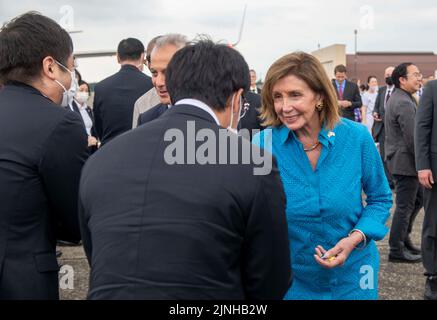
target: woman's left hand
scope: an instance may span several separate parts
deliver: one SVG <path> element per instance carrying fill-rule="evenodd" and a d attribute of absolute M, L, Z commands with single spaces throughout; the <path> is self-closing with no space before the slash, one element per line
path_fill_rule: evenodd
<path fill-rule="evenodd" d="M 315 253 L 314 257 L 317 263 L 324 267 L 329 269 L 341 266 L 345 263 L 350 254 L 354 249 L 363 239 L 362 235 L 358 232 L 354 232 L 349 236 L 340 240 L 334 247 L 327 251 L 320 245 L 315 248 Z M 326 258 L 324 259 L 320 258 L 324 255 Z"/>

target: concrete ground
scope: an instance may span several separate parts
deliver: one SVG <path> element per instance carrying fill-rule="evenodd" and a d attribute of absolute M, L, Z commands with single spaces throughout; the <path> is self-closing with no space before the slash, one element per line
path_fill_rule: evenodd
<path fill-rule="evenodd" d="M 421 263 L 416 264 L 390 263 L 387 261 L 387 257 L 389 249 L 388 244 L 388 234 L 386 238 L 378 243 L 380 254 L 379 293 L 379 299 L 384 300 L 422 300 L 424 288 L 425 278 L 423 275 L 424 269 Z M 60 282 L 64 289 L 60 289 L 61 299 L 72 300 L 85 299 L 87 294 L 89 268 L 82 247 L 58 247 L 64 253 L 59 261 L 61 265 L 71 266 L 74 271 L 74 280 L 69 276 L 71 275 L 70 268 L 64 266 L 64 273 L 60 275 Z M 422 209 L 417 218 L 414 226 L 412 238 L 415 244 L 420 246 L 420 238 L 424 213 Z M 391 219 L 388 223 L 390 226 Z M 391 212 L 393 214 L 393 207 Z"/>

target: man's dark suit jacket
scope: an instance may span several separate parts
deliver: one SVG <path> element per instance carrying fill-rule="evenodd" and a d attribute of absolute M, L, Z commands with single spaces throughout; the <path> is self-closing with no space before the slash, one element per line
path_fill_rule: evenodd
<path fill-rule="evenodd" d="M 169 109 L 167 105 L 163 104 L 159 104 L 154 107 L 148 110 L 143 113 L 141 113 L 138 119 L 138 126 L 140 126 L 144 124 L 154 120 L 160 117 L 165 112 Z"/>
<path fill-rule="evenodd" d="M 421 97 L 419 106 L 417 110 L 415 132 L 416 167 L 417 171 L 428 169 L 433 169 L 434 177 L 437 173 L 437 113 L 437 80 L 433 80 L 428 82 Z"/>
<path fill-rule="evenodd" d="M 251 92 L 246 92 L 245 96 L 250 106 L 244 117 L 240 121 L 238 125 L 238 130 L 244 129 L 248 129 L 250 132 L 250 138 L 253 138 L 252 130 L 258 129 L 259 130 L 263 130 L 264 128 L 261 124 L 259 119 L 261 103 L 261 99 L 259 95 Z M 139 117 L 138 122 L 138 126 L 145 124 L 158 118 L 168 110 L 167 105 L 162 104 L 158 104 L 158 105 L 143 113 Z"/>
<path fill-rule="evenodd" d="M 137 68 L 131 65 L 124 65 L 119 72 L 95 85 L 94 110 L 95 124 L 98 137 L 103 145 L 115 137 L 131 129 L 132 125 L 133 111 L 134 105 L 137 99 L 152 88 L 151 78 L 144 74 Z"/>
<path fill-rule="evenodd" d="M 422 94 L 416 116 L 415 129 L 415 147 L 416 171 L 428 169 L 432 170 L 433 178 L 435 182 L 437 178 L 437 81 L 436 79 L 427 83 Z M 424 189 L 424 203 L 425 213 L 422 230 L 423 265 L 427 273 L 435 274 L 437 267 L 437 248 L 436 244 L 437 238 L 437 186 L 435 185 L 430 189 Z"/>
<path fill-rule="evenodd" d="M 401 89 L 396 89 L 392 94 L 386 105 L 385 116 L 385 158 L 389 172 L 394 175 L 417 176 L 415 165 L 414 142 L 414 132 L 416 108 L 416 103 L 411 94 Z"/>
<path fill-rule="evenodd" d="M 205 142 L 189 140 L 188 121 L 194 121 L 195 132 L 206 128 L 215 134 L 218 142 L 219 127 L 208 113 L 195 106 L 179 105 L 169 109 L 160 118 L 119 137 L 93 155 L 84 167 L 81 180 L 79 207 L 84 247 L 91 269 L 89 299 L 282 299 L 290 285 L 291 275 L 288 235 L 285 214 L 285 196 L 275 161 L 270 175 L 253 175 L 254 164 L 168 164 L 164 157 L 177 156 L 172 150 L 175 136 L 183 138 L 187 144 L 195 143 L 197 148 Z M 239 147 L 250 148 L 250 142 L 237 136 Z M 185 152 L 181 159 L 191 156 Z"/>
<path fill-rule="evenodd" d="M 248 129 L 251 134 L 250 139 L 255 135 L 252 134 L 252 130 L 262 130 L 265 128 L 261 124 L 261 122 L 259 118 L 261 105 L 261 96 L 250 91 L 244 94 L 250 106 L 244 117 L 239 121 L 238 128 L 239 130 L 244 129 Z"/>
<path fill-rule="evenodd" d="M 57 239 L 73 242 L 79 242 L 80 234 L 77 210 L 78 189 L 80 173 L 87 156 L 87 137 L 80 117 L 75 113 L 56 105 L 34 88 L 21 83 L 14 83 L 5 86 L 0 95 L 0 299 L 58 299 L 58 267 L 55 250 Z"/>
<path fill-rule="evenodd" d="M 373 112 L 378 114 L 380 119 L 382 119 L 382 121 L 374 121 L 374 123 L 372 129 L 372 135 L 375 141 L 381 142 L 379 141 L 385 139 L 384 121 L 385 113 L 385 97 L 387 90 L 387 86 L 384 86 L 379 88 L 375 103 L 374 110 Z"/>
<path fill-rule="evenodd" d="M 340 113 L 342 117 L 355 121 L 354 109 L 362 107 L 362 101 L 359 90 L 358 86 L 354 83 L 347 80 L 343 80 L 346 81 L 343 93 L 343 100 L 350 101 L 353 105 L 348 108 L 340 108 Z M 334 78 L 332 81 L 335 90 L 337 94 L 337 98 L 340 100 L 335 80 Z"/>

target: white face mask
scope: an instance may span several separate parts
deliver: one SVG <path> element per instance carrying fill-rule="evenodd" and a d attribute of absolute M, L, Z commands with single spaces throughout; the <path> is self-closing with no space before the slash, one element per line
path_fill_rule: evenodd
<path fill-rule="evenodd" d="M 76 95 L 76 100 L 82 105 L 88 101 L 89 97 L 89 93 L 87 92 L 81 91 L 83 92 L 77 92 Z"/>
<path fill-rule="evenodd" d="M 235 95 L 234 93 L 231 99 L 232 100 L 231 111 L 231 117 L 229 126 L 226 128 L 230 131 L 236 134 L 238 134 L 238 129 L 232 127 L 233 122 L 234 108 L 234 99 Z M 241 96 L 240 95 L 239 102 L 238 119 L 237 124 L 237 128 L 241 117 L 241 112 L 243 104 L 243 101 Z"/>
<path fill-rule="evenodd" d="M 69 69 L 59 62 L 55 60 L 55 62 L 70 73 L 71 79 L 71 84 L 69 89 L 67 90 L 63 84 L 59 81 L 55 79 L 54 81 L 64 90 L 61 105 L 62 107 L 66 107 L 70 105 L 76 93 L 76 92 L 78 85 L 76 78 L 76 74 L 75 71 L 70 71 Z"/>

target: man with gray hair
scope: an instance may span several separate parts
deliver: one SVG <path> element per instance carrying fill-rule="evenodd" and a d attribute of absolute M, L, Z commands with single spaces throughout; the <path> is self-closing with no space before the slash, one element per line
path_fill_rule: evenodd
<path fill-rule="evenodd" d="M 165 74 L 168 64 L 175 53 L 186 45 L 188 41 L 184 35 L 178 34 L 168 34 L 158 38 L 151 52 L 149 68 L 152 74 L 152 82 L 155 87 L 151 89 L 159 96 L 159 104 L 152 106 L 147 106 L 143 105 L 143 112 L 138 117 L 137 124 L 140 125 L 151 121 L 157 118 L 170 108 L 170 98 L 166 88 L 165 79 Z"/>
<path fill-rule="evenodd" d="M 154 106 L 160 103 L 159 97 L 155 89 L 153 87 L 143 95 L 135 102 L 133 114 L 132 128 L 137 128 L 138 118 L 140 114 L 148 110 Z M 163 36 L 159 35 L 150 40 L 147 46 L 146 51 L 146 59 L 145 63 L 150 71 L 151 59 L 151 53 L 156 44 L 157 40 Z"/>

